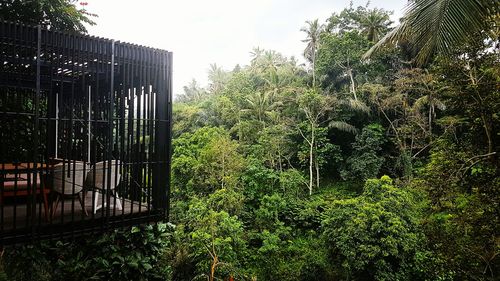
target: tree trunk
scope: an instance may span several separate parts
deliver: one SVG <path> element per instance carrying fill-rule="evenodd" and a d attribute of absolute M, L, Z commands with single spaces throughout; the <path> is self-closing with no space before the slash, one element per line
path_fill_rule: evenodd
<path fill-rule="evenodd" d="M 310 176 L 309 183 L 309 195 L 312 195 L 313 185 L 313 152 L 315 137 L 314 126 L 315 125 L 311 124 L 311 138 L 309 156 L 309 172 Z"/>
<path fill-rule="evenodd" d="M 214 281 L 215 279 L 215 270 L 218 263 L 218 257 L 215 255 L 213 258 L 212 264 L 210 270 L 210 277 L 209 279 L 210 281 Z"/>
<path fill-rule="evenodd" d="M 222 160 L 222 175 L 221 184 L 222 184 L 221 188 L 224 189 L 225 172 L 225 156 L 223 153 L 222 157 L 223 155 Z"/>
<path fill-rule="evenodd" d="M 241 121 L 241 114 L 239 110 L 238 113 L 238 134 L 239 140 L 241 143 L 243 138 L 242 134 Z"/>
<path fill-rule="evenodd" d="M 278 149 L 278 157 L 279 171 L 282 172 L 283 172 L 282 161 L 281 151 L 282 150 Z"/>
<path fill-rule="evenodd" d="M 482 111 L 481 113 L 481 118 L 483 122 L 483 125 L 487 139 L 488 145 L 488 153 L 492 153 L 493 151 L 493 147 L 494 147 L 492 138 L 491 134 L 492 134 L 491 124 L 488 121 L 484 113 Z M 492 158 L 491 156 L 490 158 Z"/>
<path fill-rule="evenodd" d="M 312 83 L 314 89 L 315 86 L 315 64 L 316 54 L 316 50 L 313 50 L 312 59 L 312 68 L 313 84 Z"/>
<path fill-rule="evenodd" d="M 432 113 L 434 108 L 433 107 L 432 103 L 429 110 L 428 122 L 429 130 L 429 134 L 431 141 L 432 139 L 432 117 L 433 113 Z"/>
<path fill-rule="evenodd" d="M 357 97 L 355 89 L 355 85 L 352 72 L 352 69 L 349 68 L 347 71 L 350 78 L 351 85 L 350 86 L 352 94 L 353 93 L 355 101 L 356 99 L 357 101 Z"/>
<path fill-rule="evenodd" d="M 320 184 L 320 177 L 319 164 L 317 158 L 317 156 L 315 161 L 316 175 L 316 187 L 319 188 Z"/>

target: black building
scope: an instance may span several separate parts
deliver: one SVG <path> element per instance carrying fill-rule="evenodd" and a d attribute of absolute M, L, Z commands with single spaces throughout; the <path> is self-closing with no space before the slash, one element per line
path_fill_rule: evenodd
<path fill-rule="evenodd" d="M 172 53 L 166 51 L 95 37 L 47 30 L 42 28 L 0 21 L 0 244 L 8 244 L 31 240 L 93 233 L 120 226 L 168 219 L 169 195 L 172 97 L 171 91 Z"/>

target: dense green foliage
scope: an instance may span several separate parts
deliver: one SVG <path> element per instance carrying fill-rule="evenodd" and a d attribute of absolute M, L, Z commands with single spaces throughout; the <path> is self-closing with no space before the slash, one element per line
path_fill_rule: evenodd
<path fill-rule="evenodd" d="M 19 280 L 33 280 L 17 269 L 32 262 L 46 280 L 71 279 L 77 271 L 86 271 L 82 278 L 133 280 L 206 280 L 349 280 L 498 280 L 500 273 L 500 163 L 498 158 L 500 123 L 500 71 L 499 42 L 492 26 L 470 35 L 444 53 L 434 52 L 424 67 L 413 65 L 411 59 L 416 51 L 402 43 L 395 48 L 382 48 L 368 60 L 363 60 L 362 55 L 390 30 L 389 11 L 367 7 L 349 8 L 331 16 L 325 24 L 309 20 L 303 30 L 307 47 L 304 54 L 311 67 L 306 68 L 274 51 L 254 48 L 250 63 L 227 72 L 215 64 L 210 67 L 208 88 L 202 88 L 193 80 L 174 104 L 171 222 L 175 225 L 166 235 L 163 226 L 139 231 L 135 229 L 112 233 L 93 244 L 72 243 L 10 251 L 4 260 L 5 270 Z M 101 249 L 87 250 L 96 243 Z M 21 260 L 21 266 L 11 266 Z"/>
<path fill-rule="evenodd" d="M 0 3 L 0 20 L 16 22 L 21 22 L 25 24 L 38 25 L 58 30 L 74 31 L 86 33 L 87 31 L 84 23 L 93 25 L 95 23 L 90 19 L 97 15 L 90 13 L 83 8 L 78 8 L 77 4 L 80 1 L 74 0 L 2 0 Z"/>
<path fill-rule="evenodd" d="M 18 246 L 10 249 L 3 256 L 3 267 L 8 276 L 12 276 L 12 280 L 137 280 L 163 280 L 171 275 L 171 269 L 167 262 L 165 252 L 171 241 L 171 231 L 165 223 L 133 228 L 121 231 L 115 231 L 99 237 L 85 237 L 77 241 L 48 241 L 35 245 Z"/>

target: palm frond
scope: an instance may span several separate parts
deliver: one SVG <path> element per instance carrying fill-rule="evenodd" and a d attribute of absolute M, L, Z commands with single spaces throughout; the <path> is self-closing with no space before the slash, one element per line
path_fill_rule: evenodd
<path fill-rule="evenodd" d="M 344 121 L 330 121 L 328 125 L 328 127 L 337 129 L 343 131 L 352 133 L 356 134 L 358 130 L 352 125 Z"/>
<path fill-rule="evenodd" d="M 395 45 L 404 41 L 408 42 L 416 54 L 414 59 L 417 64 L 424 64 L 435 52 L 448 53 L 456 46 L 462 42 L 470 35 L 487 28 L 487 18 L 491 15 L 498 13 L 498 1 L 468 0 L 413 0 L 408 3 L 405 14 L 400 25 L 386 35 L 369 50 L 364 56 L 366 59 L 386 45 Z"/>
<path fill-rule="evenodd" d="M 438 99 L 434 99 L 434 102 L 437 108 L 441 110 L 445 110 L 446 108 L 446 104 L 440 100 Z"/>
<path fill-rule="evenodd" d="M 429 98 L 428 94 L 417 99 L 414 103 L 412 107 L 412 109 L 418 111 L 422 109 L 426 105 L 429 103 Z"/>
<path fill-rule="evenodd" d="M 370 109 L 363 101 L 359 100 L 352 99 L 348 99 L 346 100 L 342 100 L 342 102 L 341 103 L 347 106 L 350 110 L 357 111 L 367 113 L 371 112 L 370 111 Z"/>

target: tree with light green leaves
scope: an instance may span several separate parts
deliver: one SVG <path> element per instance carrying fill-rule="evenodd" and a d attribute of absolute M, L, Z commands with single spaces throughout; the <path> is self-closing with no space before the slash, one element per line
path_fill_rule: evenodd
<path fill-rule="evenodd" d="M 335 201 L 323 220 L 323 236 L 330 251 L 332 260 L 343 268 L 341 279 L 368 280 L 415 280 L 422 269 L 418 267 L 424 239 L 419 223 L 421 212 L 414 196 L 411 192 L 394 186 L 392 179 L 384 175 L 381 179 L 368 180 L 365 184 L 363 192 L 360 196 L 355 198 Z"/>
<path fill-rule="evenodd" d="M 21 22 L 25 24 L 39 25 L 52 29 L 64 31 L 75 31 L 83 33 L 87 32 L 85 24 L 94 25 L 92 18 L 98 16 L 91 13 L 85 9 L 85 5 L 79 5 L 81 1 L 73 0 L 38 0 L 34 1 L 22 0 L 5 0 L 0 2 L 0 20 L 16 22 Z"/>

